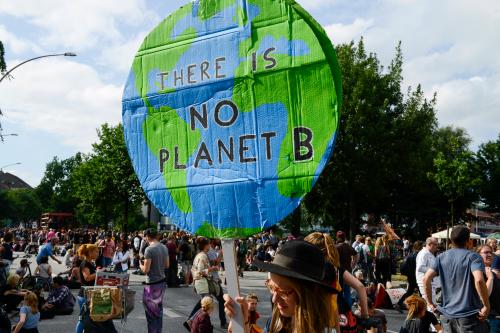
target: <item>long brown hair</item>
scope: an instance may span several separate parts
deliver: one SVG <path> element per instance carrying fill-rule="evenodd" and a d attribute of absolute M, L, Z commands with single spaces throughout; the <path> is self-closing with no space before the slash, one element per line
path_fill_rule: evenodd
<path fill-rule="evenodd" d="M 24 302 L 26 306 L 30 307 L 32 313 L 35 314 L 39 312 L 38 309 L 38 299 L 36 294 L 32 292 L 27 292 L 25 296 L 24 297 Z"/>
<path fill-rule="evenodd" d="M 416 319 L 414 318 L 419 318 L 420 313 L 422 313 L 423 309 L 427 309 L 427 304 L 425 300 L 421 297 L 414 295 L 409 296 L 404 302 L 408 309 L 407 320 Z"/>
<path fill-rule="evenodd" d="M 297 298 L 293 318 L 281 316 L 278 307 L 274 306 L 272 314 L 270 329 L 269 333 L 279 333 L 283 332 L 290 333 L 323 333 L 326 328 L 331 328 L 335 327 L 336 319 L 332 309 L 331 298 L 331 294 L 317 284 L 310 282 L 295 279 L 286 277 L 293 289 Z"/>
<path fill-rule="evenodd" d="M 320 249 L 323 253 L 328 261 L 334 266 L 338 268 L 340 265 L 339 260 L 339 255 L 338 251 L 335 246 L 333 240 L 329 234 L 317 232 L 313 232 L 304 238 L 305 241 L 314 245 Z"/>
<path fill-rule="evenodd" d="M 80 258 L 87 259 L 90 253 L 91 253 L 98 250 L 98 247 L 94 244 L 83 244 L 79 247 L 78 251 L 78 255 Z"/>

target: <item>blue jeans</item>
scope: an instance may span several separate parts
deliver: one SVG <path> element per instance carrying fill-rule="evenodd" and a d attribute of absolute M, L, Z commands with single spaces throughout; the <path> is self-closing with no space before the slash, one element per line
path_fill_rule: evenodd
<path fill-rule="evenodd" d="M 83 306 L 85 302 L 85 300 L 83 297 L 77 296 L 77 299 L 80 310 L 80 313 L 78 323 L 77 321 L 75 332 L 78 333 L 83 333 L 84 327 L 82 319 L 83 311 Z"/>
<path fill-rule="evenodd" d="M 103 263 L 104 267 L 108 267 L 107 266 L 111 265 L 112 262 L 112 258 L 103 257 Z"/>
<path fill-rule="evenodd" d="M 490 327 L 490 333 L 500 333 L 500 319 L 497 319 L 493 317 L 490 317 L 488 320 Z"/>

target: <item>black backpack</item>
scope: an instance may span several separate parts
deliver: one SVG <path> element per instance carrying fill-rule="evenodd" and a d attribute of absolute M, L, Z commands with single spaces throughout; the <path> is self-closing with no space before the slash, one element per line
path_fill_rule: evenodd
<path fill-rule="evenodd" d="M 403 275 L 408 276 L 406 277 L 412 276 L 415 274 L 416 266 L 416 253 L 412 253 L 407 256 L 406 256 L 401 264 L 400 269 L 400 273 Z"/>

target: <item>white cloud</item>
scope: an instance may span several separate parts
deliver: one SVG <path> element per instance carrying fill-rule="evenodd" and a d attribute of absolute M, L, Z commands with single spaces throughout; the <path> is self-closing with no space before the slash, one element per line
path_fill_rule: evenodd
<path fill-rule="evenodd" d="M 329 36 L 335 44 L 348 43 L 352 40 L 358 39 L 365 34 L 368 29 L 373 25 L 373 20 L 371 19 L 366 20 L 361 18 L 357 18 L 350 24 L 341 24 L 335 23 L 324 27 Z"/>
<path fill-rule="evenodd" d="M 4 25 L 0 25 L 0 39 L 3 43 L 5 48 L 14 54 L 18 55 L 27 52 L 32 51 L 37 52 L 41 49 L 39 47 L 29 41 L 18 38 L 13 34 L 8 31 Z"/>
<path fill-rule="evenodd" d="M 97 60 L 98 64 L 111 68 L 115 71 L 123 72 L 127 73 L 130 69 L 135 55 L 143 41 L 146 36 L 147 36 L 148 32 L 144 31 L 144 32 L 139 33 L 133 38 L 123 43 L 118 44 L 102 49 L 102 52 L 100 56 Z"/>
<path fill-rule="evenodd" d="M 500 44 L 496 43 L 500 29 L 500 2 L 496 0 L 485 0 L 474 4 L 467 0 L 445 0 L 441 1 L 425 0 L 383 0 L 373 5 L 368 1 L 363 2 L 367 10 L 357 12 L 355 5 L 350 6 L 351 13 L 342 12 L 342 22 L 351 22 L 347 24 L 338 24 L 334 17 L 325 28 L 334 42 L 345 42 L 364 36 L 366 51 L 377 53 L 382 64 L 388 65 L 393 57 L 395 46 L 402 40 L 405 84 L 414 86 L 420 83 L 427 95 L 431 97 L 435 90 L 438 95 L 437 114 L 441 125 L 454 125 L 466 128 L 471 135 L 475 145 L 486 140 L 495 139 L 500 131 L 500 84 Z M 339 12 L 333 5 L 332 12 Z M 344 4 L 341 9 L 347 9 Z"/>
<path fill-rule="evenodd" d="M 437 106 L 439 110 L 439 116 L 442 121 L 457 126 L 466 128 L 473 139 L 475 145 L 496 138 L 500 132 L 500 80 L 497 78 L 472 77 L 468 79 L 448 81 L 432 87 L 432 89 L 438 92 L 438 101 Z"/>
<path fill-rule="evenodd" d="M 139 26 L 155 17 L 152 12 L 148 11 L 144 0 L 75 0 L 71 1 L 63 0 L 53 0 L 49 1 L 29 0 L 18 1 L 6 0 L 0 0 L 0 14 L 5 14 L 20 18 L 42 30 L 39 35 L 41 44 L 48 47 L 62 47 L 78 52 L 96 47 L 107 45 L 111 42 L 122 42 L 124 38 L 120 25 Z"/>
<path fill-rule="evenodd" d="M 98 73 L 90 66 L 69 61 L 64 58 L 43 60 L 43 64 L 39 62 L 27 64 L 15 72 L 15 79 L 2 82 L 2 88 L 0 92 L 0 99 L 2 103 L 2 110 L 10 120 L 28 128 L 38 129 L 60 137 L 64 144 L 86 151 L 90 148 L 91 143 L 96 141 L 96 129 L 104 122 L 115 124 L 121 120 L 121 103 L 122 87 L 104 83 L 99 77 Z"/>

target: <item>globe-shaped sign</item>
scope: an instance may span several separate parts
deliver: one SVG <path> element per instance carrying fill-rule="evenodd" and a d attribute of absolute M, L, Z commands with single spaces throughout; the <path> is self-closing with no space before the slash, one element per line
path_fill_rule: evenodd
<path fill-rule="evenodd" d="M 210 237 L 232 238 L 254 234 L 279 222 L 296 208 L 305 194 L 311 190 L 331 155 L 338 127 L 341 92 L 340 74 L 334 48 L 321 26 L 303 9 L 292 0 L 199 0 L 186 5 L 161 22 L 145 39 L 136 55 L 125 87 L 123 99 L 123 119 L 126 141 L 132 162 L 141 184 L 152 203 L 178 226 L 193 233 Z"/>

